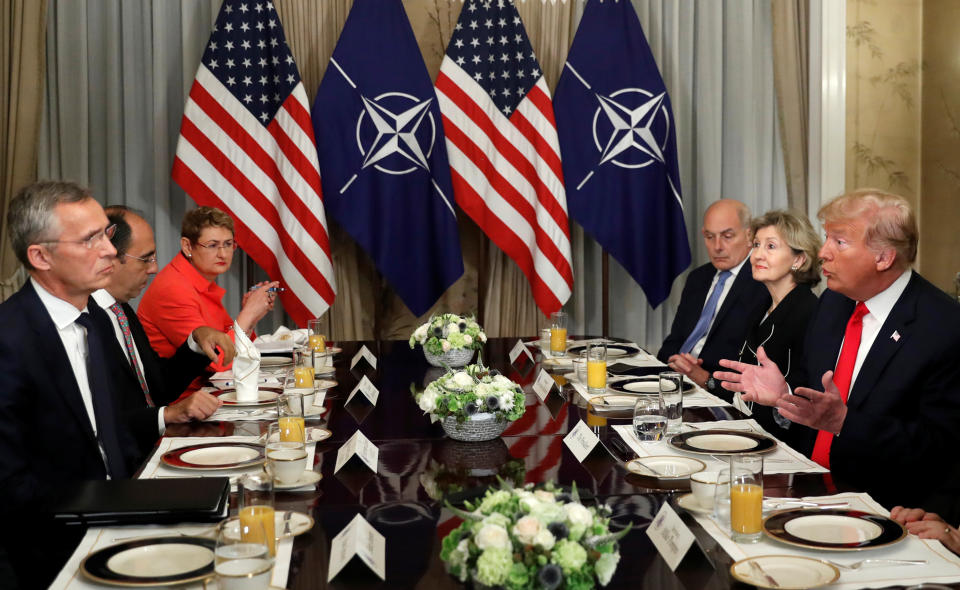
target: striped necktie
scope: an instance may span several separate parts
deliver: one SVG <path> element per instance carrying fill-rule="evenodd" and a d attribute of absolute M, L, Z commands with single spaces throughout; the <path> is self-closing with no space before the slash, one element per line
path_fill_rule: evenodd
<path fill-rule="evenodd" d="M 115 302 L 109 308 L 116 316 L 120 325 L 129 362 L 134 370 L 139 382 L 147 403 L 151 407 L 156 407 L 149 392 L 149 388 L 142 370 L 137 360 L 135 344 L 132 335 L 128 318 L 120 304 Z"/>

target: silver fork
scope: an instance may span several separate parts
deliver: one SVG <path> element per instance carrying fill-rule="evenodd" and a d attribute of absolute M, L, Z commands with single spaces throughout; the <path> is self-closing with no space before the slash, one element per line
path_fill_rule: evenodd
<path fill-rule="evenodd" d="M 862 560 L 848 564 L 844 564 L 828 560 L 823 560 L 841 569 L 851 570 L 856 571 L 867 565 L 876 564 L 881 565 L 885 564 L 892 565 L 927 565 L 927 560 L 909 560 L 887 559 L 875 559 L 871 558 Z"/>

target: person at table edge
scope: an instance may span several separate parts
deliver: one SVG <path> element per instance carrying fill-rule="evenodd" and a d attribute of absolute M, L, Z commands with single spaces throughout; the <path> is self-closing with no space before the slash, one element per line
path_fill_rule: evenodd
<path fill-rule="evenodd" d="M 156 250 L 153 230 L 144 218 L 129 208 L 113 204 L 105 208 L 109 222 L 117 227 L 111 241 L 116 251 L 112 273 L 106 287 L 92 293 L 94 300 L 108 313 L 114 332 L 115 351 L 124 362 L 116 364 L 121 369 L 115 377 L 124 385 L 120 399 L 124 408 L 124 415 L 143 452 L 147 453 L 170 424 L 206 419 L 220 406 L 219 400 L 208 393 L 197 391 L 179 402 L 173 403 L 194 379 L 203 374 L 207 365 L 218 360 L 218 349 L 224 352 L 224 362 L 230 362 L 234 354 L 234 344 L 226 334 L 209 326 L 196 327 L 172 357 L 164 359 L 159 357 L 151 347 L 141 324 L 129 302 L 139 296 L 152 276 L 157 273 Z M 128 326 L 129 343 L 122 325 Z"/>
<path fill-rule="evenodd" d="M 960 347 L 960 305 L 910 268 L 916 257 L 919 237 L 914 213 L 905 198 L 877 190 L 861 189 L 836 198 L 822 207 L 817 215 L 824 223 L 826 238 L 819 254 L 828 289 L 821 295 L 805 341 L 809 386 L 790 390 L 777 365 L 758 349 L 759 366 L 723 359 L 720 364 L 732 371 L 717 371 L 714 376 L 729 390 L 744 392 L 743 399 L 776 407 L 783 417 L 810 428 L 803 451 L 831 471 L 834 478 L 870 494 L 884 505 L 902 504 L 926 507 L 956 519 L 958 460 L 951 455 L 960 445 L 960 365 L 955 357 Z"/>
<path fill-rule="evenodd" d="M 711 392 L 731 401 L 732 397 L 729 392 L 724 392 L 717 381 L 712 378 L 712 372 L 720 368 L 719 360 L 723 358 L 736 358 L 750 328 L 749 320 L 757 307 L 770 307 L 770 297 L 766 287 L 753 279 L 748 262 L 751 246 L 749 227 L 751 215 L 749 208 L 741 202 L 730 199 L 722 199 L 711 204 L 704 213 L 702 236 L 711 261 L 690 272 L 685 282 L 680 302 L 669 333 L 657 354 L 657 358 Z"/>

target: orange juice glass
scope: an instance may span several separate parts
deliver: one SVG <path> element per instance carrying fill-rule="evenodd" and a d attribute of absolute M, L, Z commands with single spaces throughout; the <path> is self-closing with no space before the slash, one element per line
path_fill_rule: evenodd
<path fill-rule="evenodd" d="M 305 421 L 303 417 L 292 416 L 278 417 L 279 433 L 279 438 L 281 442 L 304 442 L 305 426 Z"/>
<path fill-rule="evenodd" d="M 551 324 L 550 352 L 554 355 L 562 355 L 566 353 L 567 339 L 567 327 L 568 317 L 566 313 L 562 311 L 558 311 L 551 314 Z"/>
<path fill-rule="evenodd" d="M 762 503 L 763 495 L 762 468 L 763 460 L 761 455 L 750 454 L 732 458 L 731 464 L 730 489 L 730 523 L 734 541 L 741 543 L 755 543 L 760 540 L 762 532 Z"/>
<path fill-rule="evenodd" d="M 271 556 L 275 555 L 276 543 L 273 477 L 262 471 L 242 476 L 238 482 L 239 518 L 242 538 L 246 541 L 255 542 L 265 542 L 270 552 Z"/>
<path fill-rule="evenodd" d="M 603 344 L 590 344 L 587 349 L 587 387 L 590 394 L 601 394 L 606 391 L 607 379 L 607 365 L 606 346 Z"/>

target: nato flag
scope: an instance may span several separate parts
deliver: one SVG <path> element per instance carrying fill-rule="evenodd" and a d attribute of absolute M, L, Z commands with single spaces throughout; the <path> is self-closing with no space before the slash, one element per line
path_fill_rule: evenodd
<path fill-rule="evenodd" d="M 355 0 L 320 86 L 312 110 L 323 190 L 327 211 L 367 252 L 413 314 L 422 316 L 464 271 L 442 123 L 433 86 L 400 0 Z"/>
<path fill-rule="evenodd" d="M 666 89 L 630 1 L 588 2 L 555 93 L 554 103 L 570 216 L 582 225 L 628 272 L 643 289 L 651 305 L 655 307 L 668 297 L 673 280 L 690 264 L 691 256 L 683 215 L 673 114 Z"/>

